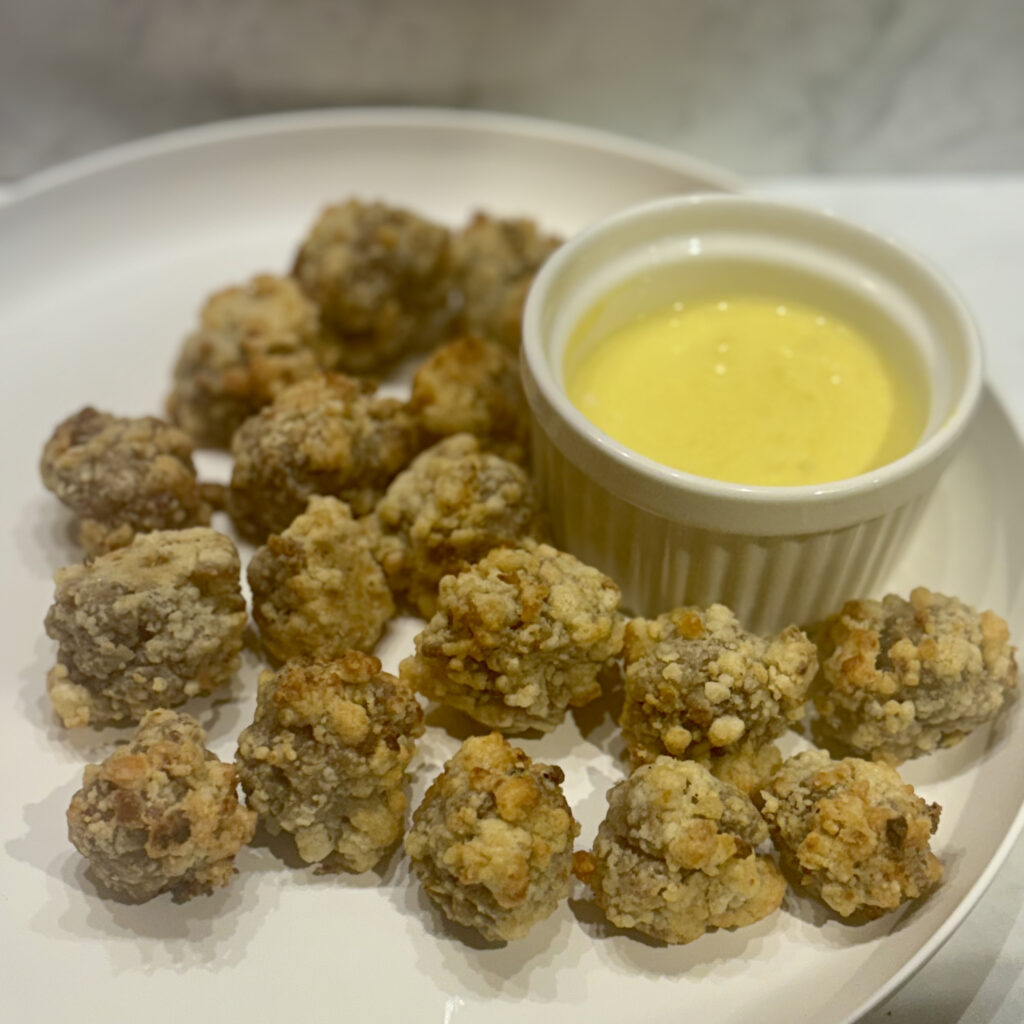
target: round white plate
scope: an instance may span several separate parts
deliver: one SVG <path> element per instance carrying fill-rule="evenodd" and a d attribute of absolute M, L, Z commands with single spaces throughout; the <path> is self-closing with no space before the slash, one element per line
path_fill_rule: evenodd
<path fill-rule="evenodd" d="M 23 182 L 0 214 L 0 339 L 8 366 L 3 374 L 3 655 L 6 667 L 0 724 L 0 992 L 18 1020 L 64 1021 L 73 1014 L 99 1020 L 167 1022 L 395 1020 L 466 1023 L 674 1021 L 833 1024 L 852 1020 L 899 984 L 941 944 L 981 894 L 1022 825 L 1024 746 L 1008 741 L 1016 710 L 954 749 L 906 766 L 906 777 L 945 808 L 935 844 L 946 865 L 946 881 L 931 899 L 864 927 L 846 926 L 794 893 L 779 913 L 749 929 L 711 934 L 685 948 L 661 948 L 606 929 L 580 893 L 522 942 L 503 947 L 466 943 L 432 910 L 398 854 L 366 876 L 319 876 L 295 865 L 286 845 L 245 849 L 229 888 L 179 907 L 165 896 L 139 907 L 100 900 L 65 834 L 64 813 L 87 759 L 100 759 L 126 732 L 64 732 L 48 706 L 43 680 L 55 653 L 42 628 L 54 569 L 76 559 L 65 513 L 38 483 L 36 464 L 42 443 L 57 421 L 87 402 L 128 415 L 160 411 L 175 350 L 207 292 L 261 269 L 282 270 L 319 206 L 351 194 L 389 199 L 455 225 L 474 208 L 534 216 L 548 228 L 568 233 L 615 208 L 667 193 L 737 186 L 732 177 L 665 151 L 595 133 L 514 118 L 433 112 L 354 111 L 268 118 L 183 132 L 89 158 Z M 920 582 L 1006 614 L 1016 635 L 1024 635 L 1023 450 L 1009 421 L 989 393 L 965 450 L 944 480 L 889 586 L 902 591 Z M 586 845 L 603 815 L 605 790 L 624 773 L 616 731 L 604 709 L 589 708 L 546 738 L 522 743 L 530 755 L 561 764 Z M 256 664 L 251 658 L 229 698 L 192 707 L 209 731 L 211 746 L 225 758 L 251 714 Z M 462 736 L 462 725 L 433 711 L 415 765 L 414 802 Z M 379 651 L 388 669 L 409 649 L 415 621 L 396 622 Z M 223 473 L 224 463 L 208 458 L 203 466 Z"/>

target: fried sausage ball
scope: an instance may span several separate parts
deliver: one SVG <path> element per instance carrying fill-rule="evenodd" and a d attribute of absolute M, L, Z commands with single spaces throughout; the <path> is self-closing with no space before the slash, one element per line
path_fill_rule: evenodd
<path fill-rule="evenodd" d="M 168 890 L 177 903 L 228 884 L 234 872 L 234 857 L 253 837 L 257 815 L 238 803 L 234 765 L 225 764 L 204 747 L 205 733 L 191 716 L 168 710 L 154 710 L 145 715 L 130 743 L 117 748 L 101 763 L 86 765 L 82 787 L 73 797 L 67 813 L 69 837 L 102 885 L 127 902 L 144 902 Z"/>
<path fill-rule="evenodd" d="M 863 756 L 895 763 L 956 743 L 971 731 L 994 717 L 1017 684 L 1017 665 L 1006 622 L 991 611 L 978 612 L 958 600 L 917 587 L 907 601 L 892 593 L 880 601 L 852 600 L 824 624 L 819 640 L 822 662 L 822 679 L 813 696 L 823 732 Z"/>
<path fill-rule="evenodd" d="M 57 662 L 48 675 L 49 697 L 66 727 L 139 721 L 149 709 L 172 707 L 226 683 L 237 668 L 247 614 L 240 586 L 240 560 L 232 540 L 208 528 L 199 527 L 181 531 L 159 531 L 138 535 L 130 545 L 58 571 L 54 602 L 44 622 L 48 635 L 59 643 Z"/>
<path fill-rule="evenodd" d="M 232 445 L 235 462 L 228 498 L 228 510 L 241 534 L 259 543 L 272 533 L 282 533 L 305 508 L 312 495 L 335 496 L 347 502 L 357 517 L 370 512 L 392 478 L 409 463 L 419 447 L 419 433 L 414 421 L 398 400 L 375 397 L 372 384 L 339 374 L 326 374 L 306 379 L 282 391 L 270 406 L 245 422 L 235 434 Z"/>
<path fill-rule="evenodd" d="M 549 917 L 568 894 L 573 842 L 580 831 L 560 787 L 565 777 L 560 768 L 534 762 L 520 749 L 511 747 L 498 733 L 467 739 L 431 785 L 416 812 L 404 844 L 415 871 L 428 895 L 450 920 L 476 929 L 484 938 L 494 941 L 521 939 L 537 923 Z"/>
<path fill-rule="evenodd" d="M 168 415 L 200 445 L 227 448 L 236 429 L 249 417 L 265 406 L 285 387 L 328 368 L 316 307 L 291 278 L 260 274 L 241 286 L 227 288 L 210 296 L 200 314 L 200 325 L 184 342 L 174 372 L 174 388 L 168 400 Z"/>
<path fill-rule="evenodd" d="M 462 433 L 474 434 L 486 449 L 520 464 L 526 460 L 529 436 L 529 417 L 522 386 L 517 356 L 499 344 L 475 337 L 465 337 L 451 342 L 438 349 L 421 365 L 413 380 L 410 409 L 420 420 L 426 432 L 435 439 Z"/>
<path fill-rule="evenodd" d="M 745 770 L 755 767 L 759 751 L 800 719 L 809 686 L 817 669 L 816 649 L 803 632 L 792 626 L 767 639 L 744 631 L 731 611 L 720 604 L 705 609 L 682 607 L 652 620 L 634 619 L 626 628 L 624 655 L 625 698 L 621 726 L 634 766 L 650 762 L 661 754 L 696 759 L 709 766 L 728 753 L 746 760 Z"/>
<path fill-rule="evenodd" d="M 892 767 L 855 758 L 833 761 L 825 750 L 806 751 L 786 761 L 761 794 L 762 808 L 775 844 L 804 887 L 845 918 L 856 912 L 873 919 L 929 892 L 941 881 L 943 867 L 930 848 L 930 838 L 938 826 L 941 806 L 924 802 Z"/>
<path fill-rule="evenodd" d="M 447 296 L 450 285 L 451 241 L 447 230 L 413 213 L 378 202 L 366 203 L 354 199 L 324 209 L 301 246 L 292 272 L 304 290 L 320 307 L 323 325 L 331 339 L 336 367 L 347 372 L 366 373 L 381 370 L 409 353 L 434 346 L 443 337 L 448 325 Z"/>
<path fill-rule="evenodd" d="M 349 649 L 372 651 L 396 609 L 385 576 L 373 553 L 375 532 L 372 518 L 355 521 L 347 504 L 330 497 L 312 497 L 305 512 L 297 517 L 283 533 L 269 536 L 266 545 L 257 550 L 248 566 L 248 577 L 253 597 L 253 614 L 267 652 L 280 661 L 304 655 L 327 659 L 340 657 Z"/>
<path fill-rule="evenodd" d="M 496 548 L 470 569 L 441 581 L 437 613 L 415 640 L 416 653 L 401 663 L 400 673 L 418 692 L 462 711 L 483 724 L 506 732 L 550 731 L 563 721 L 568 706 L 581 707 L 600 695 L 599 673 L 622 649 L 624 621 L 618 610 L 620 591 L 604 574 L 549 546 L 528 542 L 521 548 Z"/>
<path fill-rule="evenodd" d="M 541 232 L 532 220 L 496 218 L 479 211 L 453 239 L 454 278 L 457 291 L 462 301 L 461 323 L 466 331 L 499 343 L 516 352 L 521 342 L 523 305 L 534 276 L 548 257 L 561 243 L 561 239 Z"/>
<path fill-rule="evenodd" d="M 761 920 L 779 908 L 787 885 L 770 857 L 754 852 L 768 837 L 768 828 L 750 799 L 733 787 L 713 777 L 701 764 L 661 756 L 609 790 L 609 811 L 599 829 L 592 853 L 580 852 L 574 856 L 574 873 L 592 889 L 596 903 L 615 926 L 632 929 L 670 944 L 690 943 L 712 927 L 735 928 Z"/>
<path fill-rule="evenodd" d="M 394 592 L 427 619 L 436 611 L 438 585 L 444 576 L 461 571 L 497 546 L 514 544 L 526 537 L 536 537 L 540 531 L 540 512 L 534 489 L 522 467 L 481 449 L 477 439 L 462 433 L 440 442 L 418 456 L 409 468 L 396 477 L 375 509 L 381 533 L 378 556 Z"/>
<path fill-rule="evenodd" d="M 353 651 L 333 661 L 291 660 L 277 673 L 266 671 L 260 677 L 255 720 L 240 736 L 237 763 L 248 802 L 271 834 L 291 833 L 300 857 L 307 862 L 360 873 L 373 867 L 402 834 L 406 799 L 403 792 L 407 766 L 415 750 L 415 738 L 423 734 L 423 713 L 412 691 L 391 675 L 382 671 L 377 658 Z"/>
<path fill-rule="evenodd" d="M 43 483 L 77 516 L 77 540 L 89 554 L 105 552 L 129 544 L 135 534 L 153 530 L 181 528 L 209 524 L 211 511 L 200 490 L 192 460 L 192 442 L 184 432 L 153 417 L 121 418 L 86 407 L 60 424 L 44 447 L 40 467 Z"/>

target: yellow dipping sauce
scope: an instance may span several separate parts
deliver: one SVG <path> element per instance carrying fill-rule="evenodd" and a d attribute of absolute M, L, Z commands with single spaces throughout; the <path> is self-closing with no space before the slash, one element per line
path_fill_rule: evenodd
<path fill-rule="evenodd" d="M 571 402 L 595 425 L 636 452 L 668 466 L 710 478 L 753 485 L 809 485 L 855 476 L 895 460 L 915 446 L 925 423 L 925 399 L 911 383 L 905 370 L 851 325 L 810 307 L 758 298 L 728 298 L 682 303 L 619 328 L 574 360 L 570 342 L 566 387 Z"/>

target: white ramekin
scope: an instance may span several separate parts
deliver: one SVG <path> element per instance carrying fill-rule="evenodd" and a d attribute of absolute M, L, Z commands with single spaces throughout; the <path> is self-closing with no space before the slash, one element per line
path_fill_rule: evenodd
<path fill-rule="evenodd" d="M 886 239 L 824 213 L 746 197 L 708 195 L 662 199 L 620 213 L 573 238 L 550 259 L 533 284 L 524 312 L 523 379 L 534 422 L 533 451 L 535 470 L 557 544 L 610 575 L 621 586 L 625 606 L 638 614 L 654 615 L 683 604 L 726 603 L 753 631 L 770 631 L 790 622 L 810 623 L 851 597 L 868 594 L 892 563 L 975 410 L 982 388 L 981 348 L 973 322 L 960 300 L 932 270 Z M 564 391 L 563 368 L 567 342 L 584 315 L 623 320 L 644 311 L 643 303 L 662 305 L 673 283 L 702 277 L 720 281 L 726 273 L 736 293 L 746 291 L 746 275 L 793 284 L 811 300 L 820 291 L 822 306 L 855 307 L 869 319 L 889 325 L 912 346 L 919 374 L 926 378 L 930 404 L 926 428 L 915 449 L 898 460 L 857 477 L 814 486 L 762 487 L 722 482 L 671 469 L 635 453 L 594 426 L 571 404 Z"/>

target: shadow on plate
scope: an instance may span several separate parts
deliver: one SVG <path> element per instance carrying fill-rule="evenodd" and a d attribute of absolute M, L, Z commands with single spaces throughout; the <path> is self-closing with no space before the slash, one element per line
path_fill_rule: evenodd
<path fill-rule="evenodd" d="M 486 735 L 493 730 L 477 722 L 462 712 L 447 705 L 432 702 L 428 708 L 424 720 L 426 725 L 431 728 L 440 729 L 460 744 L 472 736 Z M 517 737 L 510 737 L 510 742 L 515 742 Z M 527 738 L 534 734 L 527 734 Z"/>
<path fill-rule="evenodd" d="M 783 913 L 805 924 L 816 942 L 824 942 L 834 947 L 845 948 L 874 941 L 902 931 L 923 913 L 929 912 L 930 901 L 943 891 L 941 886 L 924 897 L 908 901 L 893 911 L 874 918 L 860 912 L 843 917 L 800 885 L 797 873 L 784 863 L 781 868 L 788 885 L 782 908 Z M 950 884 L 961 856 L 955 851 L 943 850 L 944 884 Z"/>
<path fill-rule="evenodd" d="M 760 958 L 770 955 L 772 944 L 779 942 L 776 934 L 777 914 L 772 914 L 760 922 L 735 930 L 711 929 L 697 940 L 686 945 L 671 945 L 651 938 L 637 931 L 619 928 L 611 923 L 592 900 L 584 886 L 580 885 L 577 890 L 584 898 L 570 898 L 569 905 L 581 927 L 604 961 L 621 972 L 632 975 L 640 973 L 650 977 L 676 977 L 685 975 L 694 980 L 714 975 L 717 980 L 744 971 L 744 960 L 755 957 Z"/>
<path fill-rule="evenodd" d="M 599 749 L 615 757 L 623 756 L 624 746 L 618 724 L 622 712 L 623 696 L 619 666 L 614 664 L 603 672 L 601 677 L 602 693 L 600 697 L 583 707 L 572 709 L 571 713 L 581 736 Z"/>
<path fill-rule="evenodd" d="M 303 886 L 331 886 L 350 889 L 377 889 L 394 884 L 399 877 L 403 855 L 400 841 L 394 844 L 374 867 L 358 874 L 336 867 L 307 863 L 299 856 L 292 835 L 283 832 L 273 836 L 260 824 L 248 849 L 254 854 L 252 868 L 260 873 L 279 872 L 288 885 Z"/>
<path fill-rule="evenodd" d="M 450 922 L 424 892 L 416 879 L 410 878 L 407 884 L 390 892 L 389 897 L 406 919 L 421 970 L 436 978 L 439 986 L 485 998 L 530 996 L 530 1000 L 578 1002 L 585 996 L 585 982 L 572 968 L 577 965 L 583 949 L 570 916 L 563 905 L 552 917 L 536 925 L 524 939 L 508 943 L 486 941 L 473 929 Z"/>
<path fill-rule="evenodd" d="M 115 940 L 107 945 L 114 969 L 188 968 L 238 963 L 244 958 L 247 945 L 276 905 L 276 899 L 268 899 L 265 890 L 256 895 L 259 876 L 250 870 L 248 849 L 240 852 L 238 860 L 239 873 L 227 887 L 178 905 L 167 893 L 141 904 L 125 902 L 104 891 L 93 877 L 86 860 L 77 853 L 66 838 L 65 811 L 81 781 L 77 777 L 39 802 L 25 806 L 23 815 L 25 831 L 5 844 L 5 854 L 46 873 L 49 897 L 29 923 L 32 929 L 48 937 L 75 942 L 97 937 Z"/>

